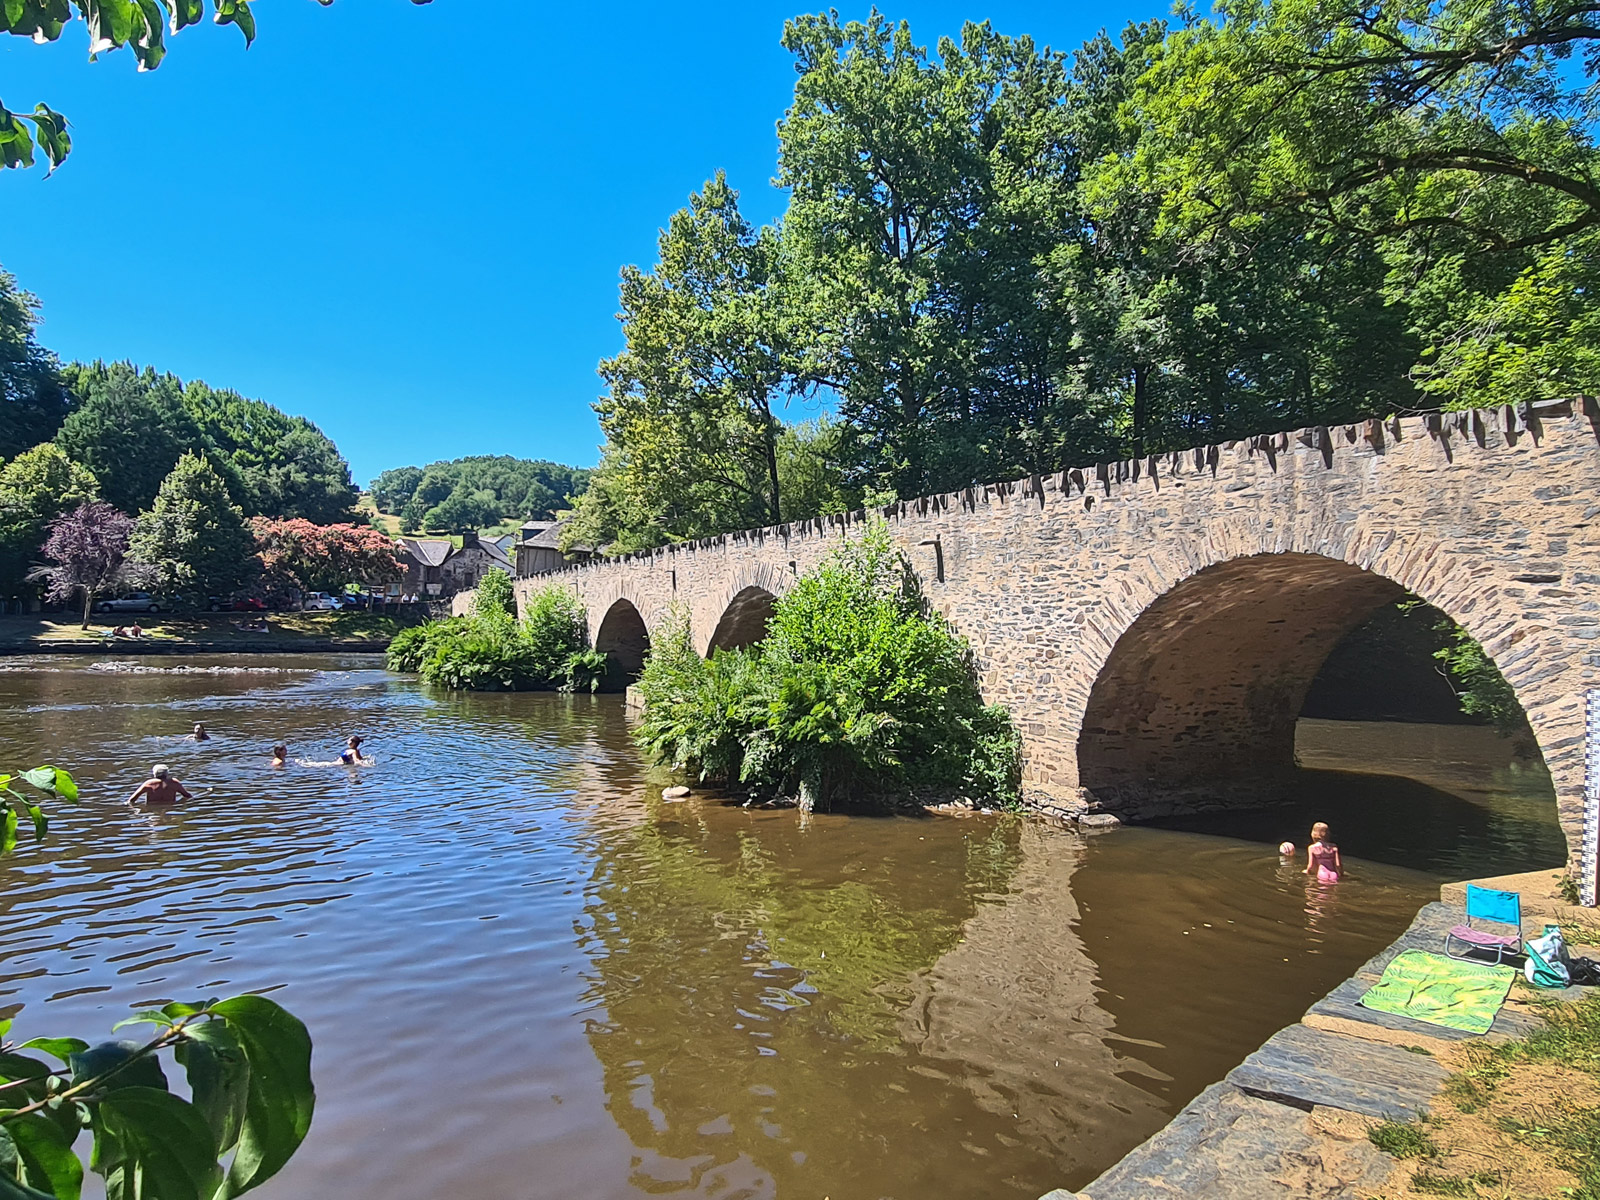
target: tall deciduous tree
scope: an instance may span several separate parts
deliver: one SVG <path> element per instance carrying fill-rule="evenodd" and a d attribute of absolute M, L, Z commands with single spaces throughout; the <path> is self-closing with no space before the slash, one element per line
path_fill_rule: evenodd
<path fill-rule="evenodd" d="M 203 436 L 199 426 L 182 402 L 181 389 L 174 380 L 148 370 L 140 373 L 127 364 L 71 368 L 65 373 L 78 401 L 56 438 L 56 444 L 71 458 L 94 473 L 105 501 L 126 512 L 147 508 L 182 455 L 203 446 Z"/>
<path fill-rule="evenodd" d="M 719 172 L 673 217 L 659 239 L 659 262 L 652 271 L 627 266 L 622 273 L 621 302 L 626 349 L 599 366 L 608 391 L 594 406 L 608 441 L 602 469 L 608 488 L 628 494 L 628 510 L 612 507 L 598 494 L 580 509 L 580 519 L 596 543 L 628 545 L 696 537 L 715 529 L 774 523 L 782 519 L 781 483 L 775 449 L 782 427 L 773 411 L 789 384 L 784 316 L 779 300 L 779 244 L 773 231 L 755 231 L 739 212 L 736 193 Z M 602 512 L 620 517 L 630 512 L 615 529 L 600 528 Z"/>
<path fill-rule="evenodd" d="M 11 457 L 53 437 L 67 413 L 67 396 L 57 375 L 58 364 L 54 356 L 36 341 L 38 302 L 32 295 L 20 289 L 12 276 L 0 268 L 0 459 Z"/>
<path fill-rule="evenodd" d="M 14 589 L 23 582 L 37 558 L 51 522 L 62 514 L 97 498 L 97 484 L 91 473 L 68 458 L 57 446 L 47 443 L 26 451 L 0 467 L 0 588 Z"/>
<path fill-rule="evenodd" d="M 64 603 L 81 593 L 82 605 L 82 628 L 87 628 L 95 599 L 129 580 L 128 546 L 133 520 L 105 502 L 87 502 L 51 521 L 41 553 L 50 563 L 35 569 L 30 577 L 45 584 L 47 599 Z"/>
<path fill-rule="evenodd" d="M 241 509 L 232 502 L 222 479 L 204 457 L 185 452 L 162 485 L 151 508 L 139 515 L 129 540 L 129 557 L 149 569 L 155 586 L 167 594 L 201 602 L 213 595 L 225 596 L 239 589 L 259 571 L 254 538 Z"/>

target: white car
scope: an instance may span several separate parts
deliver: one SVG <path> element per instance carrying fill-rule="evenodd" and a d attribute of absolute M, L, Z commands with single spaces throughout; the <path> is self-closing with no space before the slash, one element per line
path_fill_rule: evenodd
<path fill-rule="evenodd" d="M 95 611 L 104 613 L 115 612 L 156 613 L 160 611 L 161 607 L 158 601 L 147 593 L 135 592 L 122 597 L 105 599 L 97 602 L 94 606 Z"/>
<path fill-rule="evenodd" d="M 323 592 L 307 594 L 302 603 L 302 611 L 337 611 L 344 607 L 343 600 L 329 593 Z"/>

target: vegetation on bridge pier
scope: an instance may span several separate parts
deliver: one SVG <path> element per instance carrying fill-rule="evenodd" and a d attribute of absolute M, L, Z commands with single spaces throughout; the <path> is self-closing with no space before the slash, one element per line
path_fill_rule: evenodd
<path fill-rule="evenodd" d="M 693 649 L 686 617 L 658 633 L 638 686 L 646 705 L 636 740 L 656 760 L 695 773 L 701 779 L 743 784 L 764 795 L 799 796 L 802 808 L 826 807 L 838 798 L 895 794 L 959 796 L 978 802 L 1010 804 L 1018 797 L 1020 741 L 1006 709 L 982 703 L 969 648 L 927 605 L 909 564 L 880 526 L 858 541 L 844 543 L 777 602 L 764 640 L 742 649 L 717 651 L 705 660 Z"/>

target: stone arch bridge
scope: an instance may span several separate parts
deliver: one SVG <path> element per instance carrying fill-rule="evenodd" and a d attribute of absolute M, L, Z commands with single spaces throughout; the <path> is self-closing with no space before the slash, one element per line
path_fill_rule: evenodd
<path fill-rule="evenodd" d="M 1073 813 L 1094 806 L 1126 817 L 1153 816 L 1181 796 L 1202 799 L 1245 776 L 1266 783 L 1292 766 L 1295 723 L 1310 683 L 1338 639 L 1381 606 L 1411 591 L 1453 617 L 1484 645 L 1522 699 L 1555 785 L 1570 848 L 1577 850 L 1583 817 L 1584 690 L 1600 686 L 1600 414 L 1591 400 L 1414 417 L 1272 435 L 920 498 L 877 510 L 746 531 L 599 562 L 519 583 L 520 591 L 554 580 L 574 589 L 587 609 L 591 634 L 624 676 L 638 671 L 653 631 L 676 604 L 687 610 L 698 649 L 744 645 L 761 637 L 772 602 L 843 537 L 880 516 L 917 570 L 930 600 L 973 645 L 986 698 L 1008 705 L 1025 737 L 1024 793 L 1032 804 Z"/>

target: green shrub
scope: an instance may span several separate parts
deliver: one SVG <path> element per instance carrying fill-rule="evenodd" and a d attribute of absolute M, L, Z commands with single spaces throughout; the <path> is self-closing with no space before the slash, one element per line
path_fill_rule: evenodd
<path fill-rule="evenodd" d="M 570 653 L 563 667 L 560 690 L 568 692 L 586 691 L 592 694 L 598 690 L 607 673 L 607 655 L 594 649 L 585 649 Z"/>
<path fill-rule="evenodd" d="M 605 656 L 588 648 L 585 615 L 573 593 L 553 585 L 530 595 L 524 620 L 515 620 L 510 578 L 501 572 L 491 572 L 480 585 L 472 617 L 455 617 L 407 630 L 392 641 L 386 662 L 390 670 L 417 672 L 426 682 L 457 690 L 535 690 L 584 685 L 593 689 L 595 677 L 605 675 Z"/>
<path fill-rule="evenodd" d="M 516 601 L 512 577 L 504 571 L 496 569 L 487 572 L 479 581 L 474 596 L 474 617 L 493 619 L 497 617 L 514 619 L 516 615 Z"/>
<path fill-rule="evenodd" d="M 703 779 L 739 780 L 766 794 L 799 795 L 804 806 L 825 806 L 840 795 L 955 791 L 975 800 L 1010 802 L 1017 796 L 1019 740 L 1006 711 L 982 703 L 968 646 L 929 610 L 908 564 L 880 526 L 858 542 L 843 545 L 776 603 L 764 642 L 742 650 L 718 652 L 707 662 L 693 652 L 686 620 L 677 615 L 657 634 L 639 686 L 646 706 L 637 741 L 656 759 L 696 773 Z"/>
<path fill-rule="evenodd" d="M 1430 1157 L 1437 1153 L 1437 1147 L 1419 1124 L 1386 1120 L 1368 1130 L 1368 1138 L 1376 1148 L 1399 1159 Z"/>

